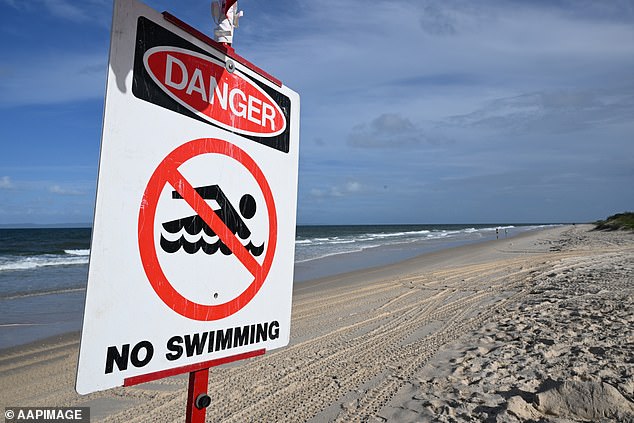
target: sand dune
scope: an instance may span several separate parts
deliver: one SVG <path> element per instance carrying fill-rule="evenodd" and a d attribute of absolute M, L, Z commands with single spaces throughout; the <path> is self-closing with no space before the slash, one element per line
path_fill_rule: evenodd
<path fill-rule="evenodd" d="M 291 346 L 239 364 L 212 369 L 210 373 L 208 421 L 228 422 L 433 421 L 634 421 L 634 234 L 621 232 L 588 232 L 589 226 L 567 226 L 430 254 L 402 263 L 297 285 L 294 294 Z M 4 406 L 46 405 L 51 406 L 90 405 L 93 421 L 120 422 L 176 422 L 184 419 L 187 378 L 183 375 L 129 388 L 120 388 L 80 397 L 73 390 L 78 344 L 76 334 L 0 353 L 0 391 Z"/>

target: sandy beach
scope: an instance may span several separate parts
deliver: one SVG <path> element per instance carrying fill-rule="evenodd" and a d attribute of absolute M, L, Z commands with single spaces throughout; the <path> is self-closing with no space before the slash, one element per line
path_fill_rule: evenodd
<path fill-rule="evenodd" d="M 509 238 L 438 251 L 397 264 L 296 284 L 294 293 L 291 344 L 265 356 L 210 370 L 209 392 L 213 402 L 207 412 L 207 422 L 329 422 L 333 421 L 444 422 L 480 421 L 501 422 L 596 422 L 605 421 L 634 422 L 634 234 L 630 232 L 591 232 L 592 225 L 554 227 Z M 184 422 L 187 378 L 186 374 L 128 388 L 119 388 L 84 396 L 75 393 L 74 386 L 79 341 L 78 334 L 70 334 L 0 352 L 0 394 L 2 406 L 91 406 L 92 421 L 117 422 Z"/>

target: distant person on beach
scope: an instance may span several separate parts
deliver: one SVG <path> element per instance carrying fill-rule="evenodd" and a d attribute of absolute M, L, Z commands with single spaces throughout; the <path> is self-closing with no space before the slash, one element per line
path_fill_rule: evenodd
<path fill-rule="evenodd" d="M 499 239 L 499 228 L 496 228 L 496 239 Z"/>

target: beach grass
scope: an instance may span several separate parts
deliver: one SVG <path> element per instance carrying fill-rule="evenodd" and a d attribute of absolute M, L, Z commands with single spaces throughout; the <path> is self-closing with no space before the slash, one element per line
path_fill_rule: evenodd
<path fill-rule="evenodd" d="M 617 230 L 627 230 L 634 231 L 634 212 L 623 212 L 625 213 L 620 213 L 610 216 L 606 219 L 595 222 L 596 227 L 595 230 L 606 230 L 610 231 Z"/>

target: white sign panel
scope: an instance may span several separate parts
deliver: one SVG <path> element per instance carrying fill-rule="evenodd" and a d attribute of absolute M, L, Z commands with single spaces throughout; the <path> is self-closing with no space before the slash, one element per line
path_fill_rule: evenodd
<path fill-rule="evenodd" d="M 161 14 L 134 0 L 115 1 L 95 216 L 84 319 L 76 385 L 77 392 L 84 394 L 127 384 L 125 380 L 263 349 L 268 350 L 285 346 L 289 341 L 294 252 L 299 130 L 299 95 L 242 59 L 201 36 L 171 23 Z"/>

